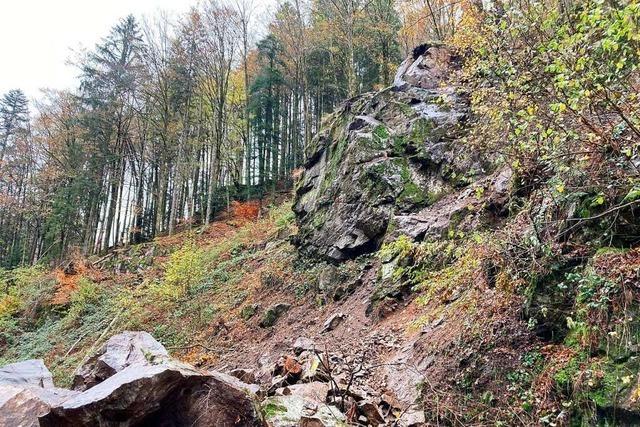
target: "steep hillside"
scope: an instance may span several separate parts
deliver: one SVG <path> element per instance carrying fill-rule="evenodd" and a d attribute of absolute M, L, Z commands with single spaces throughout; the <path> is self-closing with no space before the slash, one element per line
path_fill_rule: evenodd
<path fill-rule="evenodd" d="M 637 151 L 631 127 L 620 129 L 614 146 L 562 163 L 565 147 L 589 148 L 588 141 L 573 139 L 593 123 L 562 117 L 537 128 L 535 112 L 550 99 L 510 81 L 488 79 L 492 57 L 434 43 L 422 45 L 401 65 L 392 87 L 351 98 L 327 118 L 306 153 L 306 162 L 293 193 L 265 203 L 239 203 L 219 221 L 85 260 L 80 257 L 53 271 L 35 267 L 3 272 L 0 305 L 0 364 L 42 357 L 58 385 L 74 387 L 53 403 L 46 401 L 41 419 L 53 425 L 129 422 L 133 425 L 250 425 L 289 426 L 372 425 L 421 426 L 640 425 L 640 251 L 637 246 Z M 513 111 L 498 103 L 501 90 L 513 95 L 518 89 L 539 103 Z M 520 132 L 508 131 L 505 138 L 518 138 L 529 125 L 537 146 L 518 139 L 496 140 L 496 128 L 507 122 Z M 13 371 L 23 372 L 14 366 L 0 370 L 0 388 Z M 565 126 L 567 140 L 559 139 L 555 126 Z M 37 364 L 41 377 L 50 382 L 45 369 Z M 522 70 L 541 65 L 522 61 Z M 141 329 L 148 334 L 118 333 Z"/>
<path fill-rule="evenodd" d="M 293 210 L 287 200 L 257 218 L 257 206 L 236 204 L 235 214 L 210 226 L 115 251 L 100 258 L 74 261 L 52 273 L 34 269 L 12 271 L 6 282 L 12 290 L 3 302 L 5 329 L 2 354 L 6 362 L 30 358 L 44 358 L 59 385 L 65 385 L 107 338 L 124 330 L 148 330 L 172 355 L 197 367 L 226 371 L 241 368 L 251 371 L 251 380 L 261 384 L 266 395 L 276 394 L 278 360 L 296 354 L 303 365 L 309 360 L 295 348 L 310 346 L 328 355 L 325 378 L 334 390 L 328 398 L 352 421 L 373 424 L 378 416 L 386 423 L 413 425 L 442 421 L 530 420 L 505 377 L 521 368 L 532 373 L 535 366 L 524 366 L 521 356 L 537 348 L 537 341 L 520 316 L 521 297 L 496 286 L 496 279 L 489 272 L 484 223 L 499 224 L 511 174 L 501 170 L 496 173 L 456 145 L 468 107 L 464 93 L 454 86 L 441 86 L 460 66 L 445 46 L 422 46 L 401 67 L 394 87 L 352 99 L 330 117 L 308 153 L 309 160 L 297 187 Z M 454 239 L 464 231 L 475 231 L 473 242 Z M 349 406 L 363 399 L 374 406 L 367 409 Z M 427 244 L 412 243 L 429 237 L 437 239 Z M 496 400 L 488 408 L 486 395 Z M 442 277 L 431 277 L 439 268 Z M 489 326 L 493 335 L 483 335 Z"/>

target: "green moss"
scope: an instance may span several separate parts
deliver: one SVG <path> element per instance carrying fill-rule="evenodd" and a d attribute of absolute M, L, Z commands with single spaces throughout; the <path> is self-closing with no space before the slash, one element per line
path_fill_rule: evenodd
<path fill-rule="evenodd" d="M 255 315 L 257 310 L 259 306 L 256 304 L 252 304 L 244 307 L 241 311 L 241 315 L 242 319 L 246 321 L 250 319 Z"/>
<path fill-rule="evenodd" d="M 417 208 L 426 206 L 428 203 L 428 196 L 427 191 L 414 181 L 408 161 L 404 158 L 400 158 L 394 160 L 397 165 L 400 169 L 400 173 L 403 183 L 402 191 L 400 193 L 397 198 L 397 202 L 401 208 Z"/>
<path fill-rule="evenodd" d="M 277 315 L 275 311 L 271 309 L 270 309 L 265 312 L 259 326 L 265 327 L 269 327 L 274 325 L 277 319 Z"/>
<path fill-rule="evenodd" d="M 321 210 L 319 209 L 314 213 L 311 225 L 316 229 L 319 229 L 324 225 L 326 221 L 327 211 L 323 209 Z"/>
<path fill-rule="evenodd" d="M 409 144 L 408 140 L 405 137 L 401 136 L 395 136 L 392 140 L 392 149 L 393 155 L 398 156 L 402 155 L 405 153 L 406 149 Z"/>
<path fill-rule="evenodd" d="M 424 191 L 418 187 L 413 181 L 409 181 L 404 184 L 403 190 L 398 197 L 398 202 L 401 204 L 408 204 L 417 206 L 421 206 L 425 205 L 428 200 L 428 198 Z"/>
<path fill-rule="evenodd" d="M 614 406 L 618 404 L 625 392 L 630 386 L 635 377 L 635 372 L 631 370 L 624 364 L 617 365 L 608 360 L 597 362 L 589 366 L 588 372 L 592 378 L 588 383 L 583 396 L 594 403 L 601 408 Z"/>
<path fill-rule="evenodd" d="M 377 257 L 383 262 L 389 262 L 394 259 L 399 258 L 407 258 L 414 249 L 414 244 L 410 237 L 402 235 L 395 240 L 391 242 L 385 243 L 377 253 Z"/>
<path fill-rule="evenodd" d="M 285 406 L 276 404 L 271 402 L 269 402 L 263 406 L 263 411 L 266 418 L 271 418 L 279 414 L 283 414 L 287 413 L 287 409 Z"/>
<path fill-rule="evenodd" d="M 454 245 L 448 250 L 452 246 L 435 244 L 431 246 L 431 251 L 423 253 L 418 252 L 418 260 L 420 264 L 415 280 L 420 282 L 415 288 L 425 291 L 418 301 L 425 305 L 435 297 L 442 298 L 457 289 L 464 288 L 471 285 L 475 279 L 476 273 L 481 266 L 485 242 L 462 245 Z M 436 252 L 432 252 L 438 247 L 443 248 Z"/>
<path fill-rule="evenodd" d="M 392 106 L 401 112 L 404 116 L 411 117 L 415 115 L 416 113 L 414 109 L 409 105 L 407 103 L 395 101 L 391 101 L 390 106 Z"/>
<path fill-rule="evenodd" d="M 379 279 L 376 287 L 371 296 L 371 301 L 377 302 L 382 300 L 389 296 L 393 297 L 403 293 L 409 290 L 413 284 L 412 277 L 413 255 L 417 246 L 408 236 L 402 235 L 395 240 L 384 244 L 376 255 L 382 261 L 382 267 L 379 272 Z"/>
<path fill-rule="evenodd" d="M 453 239 L 457 237 L 461 237 L 460 233 L 458 229 L 459 226 L 467 215 L 469 211 L 465 209 L 461 209 L 461 210 L 454 212 L 450 215 L 449 227 L 448 230 L 447 235 L 449 239 Z"/>
<path fill-rule="evenodd" d="M 577 408 L 582 408 L 581 417 L 586 419 L 592 416 L 591 409 L 594 405 L 599 408 L 609 408 L 617 406 L 628 392 L 633 383 L 634 385 L 638 367 L 628 363 L 617 364 L 607 357 L 590 360 L 587 352 L 583 351 L 578 353 L 561 369 L 556 372 L 553 377 L 557 390 L 563 393 L 575 403 Z"/>
<path fill-rule="evenodd" d="M 625 248 L 607 247 L 602 247 L 598 249 L 597 250 L 595 256 L 596 257 L 598 257 L 610 255 L 618 255 L 626 253 L 630 250 Z"/>
<path fill-rule="evenodd" d="M 320 187 L 320 193 L 322 193 L 328 189 L 335 181 L 339 167 L 343 159 L 344 153 L 348 144 L 348 140 L 346 137 L 342 137 L 337 140 L 333 146 L 331 146 L 327 154 L 328 161 L 326 167 L 324 178 Z"/>
<path fill-rule="evenodd" d="M 376 195 L 381 194 L 386 194 L 389 190 L 389 182 L 388 178 L 400 173 L 397 162 L 383 161 L 384 162 L 379 162 L 369 165 L 364 173 L 359 177 L 359 183 L 365 192 Z"/>
<path fill-rule="evenodd" d="M 383 125 L 378 125 L 373 131 L 373 135 L 381 140 L 386 140 L 388 139 L 390 135 L 388 129 Z"/>
<path fill-rule="evenodd" d="M 429 138 L 432 134 L 434 127 L 434 122 L 431 120 L 425 118 L 421 118 L 414 121 L 411 128 L 411 132 L 409 137 L 411 141 L 419 143 L 423 142 Z"/>
<path fill-rule="evenodd" d="M 579 371 L 580 367 L 579 361 L 577 357 L 573 357 L 569 362 L 564 368 L 560 369 L 554 374 L 553 378 L 556 384 L 557 388 L 567 394 L 569 394 L 572 388 L 572 382 L 576 377 Z"/>
<path fill-rule="evenodd" d="M 431 205 L 435 203 L 441 199 L 445 194 L 445 192 L 443 191 L 427 191 L 426 193 L 426 197 L 428 205 Z"/>

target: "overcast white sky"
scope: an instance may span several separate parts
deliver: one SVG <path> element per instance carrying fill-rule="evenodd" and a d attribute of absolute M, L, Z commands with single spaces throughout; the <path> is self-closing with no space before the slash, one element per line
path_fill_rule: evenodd
<path fill-rule="evenodd" d="M 0 0 L 0 95 L 13 88 L 21 88 L 31 98 L 38 98 L 40 94 L 39 88 L 52 88 L 56 89 L 73 88 L 77 86 L 77 70 L 67 62 L 80 47 L 91 49 L 109 30 L 119 19 L 131 13 L 138 17 L 154 15 L 159 9 L 171 12 L 169 16 L 186 11 L 193 5 L 199 4 L 199 0 Z M 263 4 L 269 0 L 254 0 Z"/>

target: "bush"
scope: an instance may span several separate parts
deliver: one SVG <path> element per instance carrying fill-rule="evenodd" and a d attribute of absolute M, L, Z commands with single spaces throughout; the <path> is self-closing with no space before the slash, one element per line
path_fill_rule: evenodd
<path fill-rule="evenodd" d="M 639 197 L 637 171 L 631 162 L 637 161 L 640 135 L 640 98 L 637 94 L 640 58 L 640 5 L 636 2 L 609 2 L 590 0 L 582 2 L 547 1 L 528 3 L 524 8 L 517 2 L 503 3 L 504 9 L 490 13 L 466 13 L 455 41 L 466 58 L 466 80 L 472 83 L 471 99 L 474 121 L 467 143 L 496 160 L 512 166 L 518 178 L 519 190 L 527 193 L 541 188 L 556 206 L 565 204 L 567 212 L 577 195 L 578 213 L 582 218 L 591 218 L 603 212 L 610 213 L 598 220 L 624 223 L 625 215 L 618 215 L 625 204 L 632 203 Z M 540 218 L 549 227 L 563 222 Z"/>
<path fill-rule="evenodd" d="M 11 270 L 6 270 L 0 269 L 0 318 L 7 318 L 15 315 L 29 307 L 33 307 L 37 305 L 37 301 L 41 299 L 42 295 L 51 290 L 51 285 L 40 266 L 33 266 L 26 268 L 18 268 Z"/>
<path fill-rule="evenodd" d="M 84 277 L 81 277 L 78 283 L 78 287 L 71 296 L 71 304 L 65 320 L 68 322 L 74 322 L 91 310 L 95 310 L 100 301 L 103 294 L 98 286 L 90 280 Z"/>
<path fill-rule="evenodd" d="M 194 242 L 188 242 L 180 249 L 172 253 L 166 267 L 164 279 L 159 287 L 155 287 L 162 294 L 171 298 L 178 298 L 185 295 L 196 285 L 204 281 L 207 271 L 205 257 L 205 252 L 197 247 Z"/>

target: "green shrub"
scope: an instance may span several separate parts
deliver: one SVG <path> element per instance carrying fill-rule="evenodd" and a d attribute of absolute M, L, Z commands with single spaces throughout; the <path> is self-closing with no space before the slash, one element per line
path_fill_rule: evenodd
<path fill-rule="evenodd" d="M 156 288 L 159 294 L 166 297 L 176 299 L 181 297 L 191 290 L 192 287 L 203 282 L 207 272 L 207 265 L 204 251 L 196 246 L 194 242 L 188 242 L 178 250 L 171 254 L 170 258 L 166 266 L 164 279 Z"/>
<path fill-rule="evenodd" d="M 102 292 L 98 286 L 87 278 L 83 277 L 79 281 L 77 290 L 71 295 L 71 302 L 69 310 L 67 313 L 66 320 L 71 322 L 76 320 L 89 311 L 95 309 L 99 302 L 102 296 Z"/>

